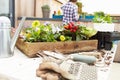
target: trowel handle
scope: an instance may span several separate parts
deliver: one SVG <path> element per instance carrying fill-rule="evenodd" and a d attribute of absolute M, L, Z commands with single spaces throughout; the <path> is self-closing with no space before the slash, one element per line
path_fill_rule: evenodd
<path fill-rule="evenodd" d="M 97 57 L 84 55 L 77 54 L 73 54 L 72 56 L 71 54 L 71 59 L 75 61 L 86 62 L 84 63 L 93 64 L 96 62 L 97 59 L 95 58 Z"/>

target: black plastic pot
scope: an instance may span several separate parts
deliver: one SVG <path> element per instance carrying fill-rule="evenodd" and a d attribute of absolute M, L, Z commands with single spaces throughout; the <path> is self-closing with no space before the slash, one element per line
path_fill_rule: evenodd
<path fill-rule="evenodd" d="M 120 32 L 99 32 L 93 37 L 91 38 L 93 39 L 97 39 L 98 41 L 98 49 L 100 49 L 111 50 L 113 43 L 113 41 L 120 40 Z"/>

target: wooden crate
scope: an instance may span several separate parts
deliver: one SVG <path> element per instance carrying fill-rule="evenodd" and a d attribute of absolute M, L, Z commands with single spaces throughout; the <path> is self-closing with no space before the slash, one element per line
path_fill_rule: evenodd
<path fill-rule="evenodd" d="M 56 50 L 64 54 L 70 53 L 83 51 L 87 51 L 96 50 L 97 49 L 98 41 L 99 40 L 88 40 L 74 41 L 59 42 L 36 42 L 32 43 L 28 42 L 24 42 L 24 40 L 22 39 L 18 39 L 16 45 L 19 50 L 20 50 L 29 57 L 35 57 L 37 52 L 41 50 L 55 51 Z"/>

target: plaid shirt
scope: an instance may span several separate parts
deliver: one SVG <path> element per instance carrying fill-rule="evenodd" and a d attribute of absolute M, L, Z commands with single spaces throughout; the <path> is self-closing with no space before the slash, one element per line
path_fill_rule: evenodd
<path fill-rule="evenodd" d="M 76 5 L 71 2 L 69 2 L 67 3 L 60 8 L 63 10 L 63 22 L 67 23 L 72 22 L 76 22 L 78 19 L 78 9 L 77 5 Z"/>

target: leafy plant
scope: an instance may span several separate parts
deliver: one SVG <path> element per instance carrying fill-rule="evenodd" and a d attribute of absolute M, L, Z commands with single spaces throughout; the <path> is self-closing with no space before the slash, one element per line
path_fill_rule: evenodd
<path fill-rule="evenodd" d="M 53 32 L 52 31 L 51 27 L 48 23 L 47 25 L 40 24 L 40 22 L 36 20 L 37 21 L 33 21 L 32 26 L 25 29 L 22 33 L 23 33 L 23 39 L 24 37 L 25 41 L 32 42 L 48 42 L 55 41 Z"/>
<path fill-rule="evenodd" d="M 72 37 L 72 40 L 76 40 L 76 41 L 89 39 L 91 37 L 97 33 L 98 32 L 94 29 L 90 27 L 87 27 L 83 25 L 76 25 L 72 23 L 68 23 L 68 27 L 64 26 L 64 28 L 67 30 L 64 30 L 69 32 L 69 35 L 68 34 L 67 32 L 68 37 L 69 36 L 73 36 Z"/>
<path fill-rule="evenodd" d="M 82 6 L 83 6 L 81 2 L 77 2 L 76 4 L 78 7 L 78 13 L 81 14 L 82 12 Z"/>
<path fill-rule="evenodd" d="M 82 8 L 82 3 L 81 2 L 77 2 L 76 4 L 77 6 Z"/>
<path fill-rule="evenodd" d="M 101 11 L 99 12 L 95 12 L 94 15 L 93 22 L 96 23 L 112 23 L 112 19 L 109 14 L 105 14 L 105 13 Z"/>
<path fill-rule="evenodd" d="M 92 28 L 80 25 L 77 25 L 71 22 L 65 25 L 58 26 L 58 25 L 56 26 L 52 24 L 48 23 L 44 24 L 42 24 L 37 20 L 36 20 L 32 22 L 32 26 L 24 29 L 21 35 L 22 35 L 22 37 L 25 41 L 30 42 L 48 42 L 63 41 L 76 41 L 88 39 L 97 33 L 97 31 Z"/>
<path fill-rule="evenodd" d="M 50 6 L 46 4 L 47 5 L 43 5 L 42 8 L 43 9 L 45 9 L 50 10 Z"/>

